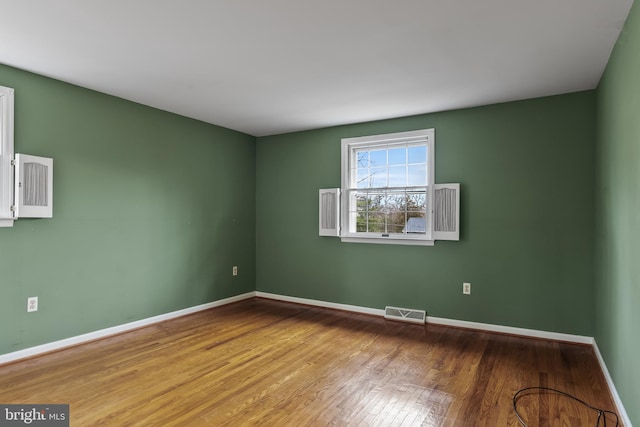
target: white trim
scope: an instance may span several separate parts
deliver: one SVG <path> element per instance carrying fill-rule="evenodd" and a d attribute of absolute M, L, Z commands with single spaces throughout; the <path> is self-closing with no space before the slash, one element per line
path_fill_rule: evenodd
<path fill-rule="evenodd" d="M 474 322 L 442 318 L 427 316 L 427 323 L 471 329 L 508 334 L 527 337 L 538 338 L 575 343 L 592 345 L 594 341 L 592 337 L 528 329 L 506 326 Z M 376 315 L 384 317 L 385 313 L 385 309 L 378 309 L 309 299 L 262 292 L 256 290 L 256 296 L 258 297 L 302 304 L 366 314 Z"/>
<path fill-rule="evenodd" d="M 399 142 L 410 143 L 416 141 L 423 142 L 429 140 L 433 141 L 435 134 L 435 128 L 428 128 L 430 129 L 425 129 L 373 135 L 369 135 L 357 137 L 343 138 L 344 143 L 353 146 L 357 146 L 377 144 L 383 144 Z"/>
<path fill-rule="evenodd" d="M 433 185 L 435 181 L 435 128 L 419 130 L 348 138 L 341 139 L 341 187 L 340 234 L 342 242 L 378 244 L 389 244 L 433 246 L 433 213 L 431 208 L 433 199 Z M 355 164 L 354 150 L 359 148 L 368 147 L 385 146 L 397 144 L 413 144 L 426 145 L 427 150 L 425 185 L 417 186 L 425 189 L 427 208 L 425 214 L 426 232 L 422 237 L 404 235 L 399 233 L 391 237 L 376 233 L 367 234 L 355 232 L 356 224 L 355 212 L 350 212 L 350 208 L 356 203 L 355 192 L 361 190 L 366 190 L 371 188 L 358 189 L 353 175 Z M 382 191 L 407 189 L 412 187 L 403 186 L 399 187 L 385 187 L 377 189 Z"/>
<path fill-rule="evenodd" d="M 632 423 L 626 411 L 604 361 L 593 337 L 544 331 L 491 324 L 427 316 L 426 323 L 492 332 L 501 333 L 532 338 L 545 339 L 580 344 L 591 345 L 595 353 L 609 388 L 623 425 L 631 427 Z M 334 309 L 385 317 L 385 310 L 309 299 L 255 291 L 256 297 Z"/>
<path fill-rule="evenodd" d="M 631 427 L 632 425 L 631 421 L 621 400 L 613 381 L 612 377 L 611 377 L 604 360 L 594 338 L 593 343 L 593 348 L 610 391 L 617 409 L 618 415 L 621 420 L 623 425 Z"/>
<path fill-rule="evenodd" d="M 379 237 L 341 237 L 341 241 L 347 243 L 364 243 L 387 244 L 405 245 L 424 246 L 434 246 L 434 240 L 414 239 L 406 238 L 400 239 L 388 237 Z"/>
<path fill-rule="evenodd" d="M 515 335 L 520 336 L 545 339 L 574 343 L 591 345 L 595 341 L 592 337 L 552 332 L 499 325 L 451 319 L 427 316 L 427 323 L 478 330 Z"/>
<path fill-rule="evenodd" d="M 379 309 L 329 302 L 309 299 L 262 292 L 260 291 L 256 291 L 256 297 L 276 300 L 301 304 L 321 307 L 359 313 L 379 316 L 383 317 L 385 313 L 383 309 Z"/>
<path fill-rule="evenodd" d="M 106 337 L 146 326 L 167 320 L 175 318 L 216 307 L 255 297 L 256 293 L 252 291 L 247 293 L 191 307 L 120 325 L 56 341 L 1 355 L 0 356 L 0 365 L 6 363 L 75 345 Z"/>
<path fill-rule="evenodd" d="M 0 86 L 0 121 L 2 125 L 0 129 L 0 227 L 12 227 L 14 215 L 11 209 L 13 202 L 13 167 L 11 163 L 14 155 L 14 89 L 3 86 Z"/>
<path fill-rule="evenodd" d="M 239 295 L 187 308 L 116 326 L 53 342 L 5 354 L 0 355 L 0 365 L 29 357 L 106 337 L 208 309 L 256 297 L 294 303 L 384 317 L 386 310 L 289 296 L 257 291 L 253 291 Z M 632 426 L 631 422 L 600 352 L 594 338 L 590 337 L 520 328 L 475 322 L 465 321 L 427 316 L 427 323 L 515 335 L 521 336 L 592 345 L 618 411 L 618 414 L 625 426 Z"/>

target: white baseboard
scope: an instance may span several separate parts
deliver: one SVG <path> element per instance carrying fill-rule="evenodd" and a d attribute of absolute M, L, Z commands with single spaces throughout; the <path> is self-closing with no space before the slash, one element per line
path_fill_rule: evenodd
<path fill-rule="evenodd" d="M 593 343 L 593 348 L 607 383 L 615 404 L 617 408 L 617 412 L 623 424 L 628 427 L 632 427 L 631 421 L 621 400 L 614 383 L 611 377 L 604 360 L 594 338 Z"/>
<path fill-rule="evenodd" d="M 568 334 L 521 328 L 490 324 L 427 316 L 427 323 L 485 331 L 509 334 L 519 336 L 591 345 L 597 357 L 618 410 L 618 415 L 625 426 L 633 426 L 621 401 L 614 384 L 593 337 Z M 255 296 L 263 298 L 308 305 L 380 316 L 384 317 L 384 310 L 372 308 L 342 304 L 262 292 L 257 291 Z"/>
<path fill-rule="evenodd" d="M 135 329 L 182 316 L 211 308 L 220 306 L 255 297 L 256 292 L 252 291 L 247 293 L 187 308 L 116 326 L 84 334 L 13 352 L 0 355 L 0 364 L 12 362 L 21 359 L 87 342 Z"/>
<path fill-rule="evenodd" d="M 0 355 L 0 365 L 44 353 L 87 342 L 135 329 L 200 311 L 255 297 L 341 310 L 384 317 L 385 310 L 380 309 L 288 296 L 257 291 L 247 293 L 140 320 L 45 344 L 5 354 Z M 515 335 L 592 345 L 597 358 L 599 362 L 612 396 L 618 409 L 618 413 L 625 426 L 632 426 L 631 422 L 621 401 L 609 372 L 593 337 L 575 335 L 520 328 L 490 324 L 427 316 L 427 323 Z"/>
<path fill-rule="evenodd" d="M 592 337 L 567 334 L 513 327 L 490 324 L 427 316 L 427 323 L 458 327 L 463 328 L 502 333 L 521 336 L 546 339 L 591 345 L 594 342 Z M 258 297 L 302 304 L 321 307 L 374 315 L 384 316 L 385 311 L 380 309 L 328 302 L 297 297 L 288 296 L 257 291 L 256 296 Z"/>
<path fill-rule="evenodd" d="M 427 316 L 427 323 L 458 327 L 462 328 L 493 332 L 527 337 L 544 339 L 591 345 L 594 341 L 592 337 L 552 332 L 514 327 L 483 323 Z"/>
<path fill-rule="evenodd" d="M 384 316 L 384 310 L 358 306 L 336 303 L 314 300 L 305 298 L 295 297 L 256 291 L 256 297 L 276 300 L 320 307 L 342 310 L 346 311 L 379 316 Z"/>

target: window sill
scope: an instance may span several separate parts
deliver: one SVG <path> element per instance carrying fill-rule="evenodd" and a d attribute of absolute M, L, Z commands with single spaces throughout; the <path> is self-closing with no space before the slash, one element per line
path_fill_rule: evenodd
<path fill-rule="evenodd" d="M 384 244 L 401 245 L 424 246 L 434 246 L 434 240 L 412 239 L 403 239 L 383 237 L 348 237 L 344 236 L 346 237 L 341 237 L 341 242 L 352 243 Z"/>

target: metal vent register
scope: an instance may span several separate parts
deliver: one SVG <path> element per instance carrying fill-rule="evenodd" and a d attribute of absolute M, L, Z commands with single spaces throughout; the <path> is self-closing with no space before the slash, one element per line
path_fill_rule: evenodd
<path fill-rule="evenodd" d="M 411 309 L 386 306 L 385 309 L 385 313 L 384 317 L 387 319 L 422 324 L 426 323 L 426 311 L 422 310 Z"/>

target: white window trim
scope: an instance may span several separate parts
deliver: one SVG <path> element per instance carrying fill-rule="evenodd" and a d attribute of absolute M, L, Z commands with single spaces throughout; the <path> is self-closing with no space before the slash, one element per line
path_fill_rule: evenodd
<path fill-rule="evenodd" d="M 341 139 L 341 189 L 342 199 L 340 216 L 341 220 L 340 234 L 342 242 L 409 245 L 434 246 L 433 231 L 433 190 L 435 179 L 435 128 L 412 131 Z M 350 184 L 349 180 L 352 161 L 351 154 L 354 148 L 376 144 L 408 142 L 420 138 L 424 138 L 428 147 L 427 196 L 428 203 L 426 216 L 427 232 L 424 236 L 418 236 L 406 235 L 402 236 L 396 235 L 385 237 L 378 233 L 365 234 L 349 232 L 349 200 L 348 202 Z"/>
<path fill-rule="evenodd" d="M 344 237 L 340 237 L 342 242 L 353 243 L 370 243 L 379 244 L 402 245 L 425 246 L 434 246 L 434 240 L 421 239 L 411 238 L 409 237 L 400 239 L 390 238 L 385 238 L 377 236 L 375 237 Z"/>
<path fill-rule="evenodd" d="M 2 86 L 0 86 L 0 120 L 2 121 L 0 139 L 0 227 L 9 227 L 13 225 L 14 217 L 11 207 L 13 203 L 13 168 L 11 162 L 14 157 L 14 89 Z"/>

